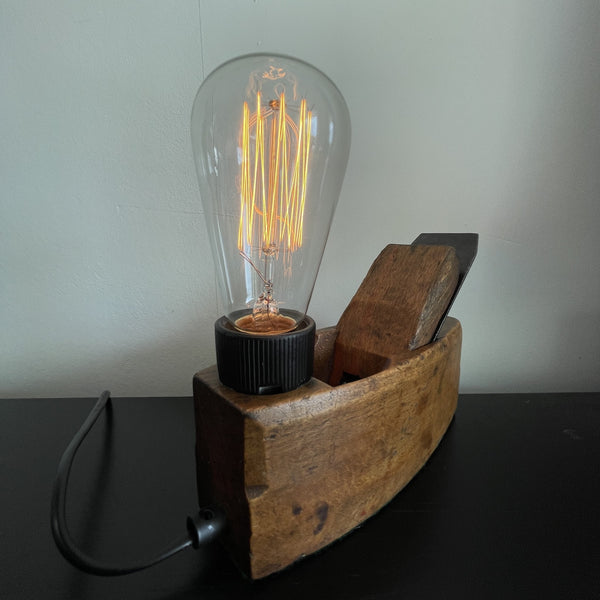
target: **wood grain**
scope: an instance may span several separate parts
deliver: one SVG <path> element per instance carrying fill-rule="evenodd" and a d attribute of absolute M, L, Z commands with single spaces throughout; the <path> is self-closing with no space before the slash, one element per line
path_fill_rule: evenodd
<path fill-rule="evenodd" d="M 273 396 L 250 396 L 237 393 L 219 382 L 215 366 L 201 372 L 194 377 L 194 389 L 197 438 L 198 487 L 201 504 L 214 501 L 225 509 L 229 525 L 225 542 L 239 566 L 252 578 L 264 577 L 327 545 L 346 533 L 380 509 L 418 472 L 436 447 L 451 421 L 457 402 L 460 364 L 461 326 L 455 319 L 448 319 L 439 341 L 410 352 L 391 353 L 385 369 L 367 378 L 334 387 L 316 378 L 295 391 Z M 326 375 L 339 331 L 331 328 L 318 334 L 315 362 L 320 365 L 320 373 Z"/>
<path fill-rule="evenodd" d="M 449 318 L 439 340 L 429 344 L 455 290 L 459 274 L 458 261 L 453 247 L 388 245 L 379 255 L 336 326 L 317 331 L 313 378 L 305 385 L 288 393 L 268 396 L 239 394 L 219 382 L 216 366 L 199 373 L 194 378 L 197 449 L 198 491 L 201 505 L 216 503 L 223 508 L 228 518 L 227 546 L 238 565 L 253 578 L 262 578 L 333 542 L 379 510 L 417 473 L 440 441 L 456 409 L 460 366 L 461 330 L 459 322 Z"/>
<path fill-rule="evenodd" d="M 455 291 L 459 277 L 459 264 L 454 248 L 447 246 L 433 246 L 421 245 L 413 246 L 391 244 L 387 246 L 376 259 L 359 288 L 339 320 L 332 367 L 329 381 L 333 386 L 349 378 L 363 378 L 383 369 L 390 356 L 418 348 L 432 341 L 438 325 Z"/>

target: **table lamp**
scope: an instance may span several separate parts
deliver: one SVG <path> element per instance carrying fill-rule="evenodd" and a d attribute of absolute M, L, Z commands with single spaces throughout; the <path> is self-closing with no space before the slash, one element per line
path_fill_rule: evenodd
<path fill-rule="evenodd" d="M 336 325 L 318 330 L 306 313 L 344 176 L 350 146 L 350 120 L 347 106 L 337 87 L 319 70 L 295 58 L 257 53 L 229 61 L 212 72 L 201 85 L 193 104 L 191 128 L 193 151 L 224 313 L 215 323 L 217 364 L 193 375 L 196 438 L 196 475 L 200 512 L 186 521 L 187 534 L 161 554 L 125 567 L 97 561 L 80 550 L 68 534 L 65 493 L 75 452 L 111 398 L 105 391 L 61 459 L 52 497 L 52 530 L 58 548 L 71 563 L 85 571 L 101 575 L 121 575 L 143 569 L 189 547 L 198 547 L 219 536 L 240 569 L 254 579 L 266 577 L 331 544 L 380 510 L 413 478 L 432 454 L 450 423 L 457 407 L 462 333 L 460 322 L 446 316 L 477 252 L 478 234 L 422 234 L 410 245 L 388 244 L 378 256 Z"/>
<path fill-rule="evenodd" d="M 400 490 L 423 465 L 443 435 L 456 409 L 461 335 L 459 323 L 452 319 L 440 330 L 441 323 L 461 279 L 461 263 L 453 236 L 420 237 L 418 245 L 389 245 L 380 254 L 336 326 L 316 331 L 306 312 L 345 171 L 350 141 L 350 125 L 347 106 L 334 84 L 317 69 L 293 58 L 272 55 L 249 55 L 226 63 L 209 75 L 199 89 L 192 111 L 192 141 L 200 186 L 225 314 L 215 324 L 217 365 L 197 373 L 194 378 L 198 503 L 219 506 L 228 519 L 223 541 L 237 565 L 252 578 L 265 577 L 318 550 L 342 536 L 376 512 Z M 469 236 L 468 261 L 472 259 L 476 238 Z"/>

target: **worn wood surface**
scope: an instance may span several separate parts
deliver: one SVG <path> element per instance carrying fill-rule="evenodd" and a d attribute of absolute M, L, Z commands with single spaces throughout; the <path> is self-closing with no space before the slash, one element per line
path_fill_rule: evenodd
<path fill-rule="evenodd" d="M 454 414 L 457 402 L 460 364 L 461 326 L 455 319 L 448 319 L 440 340 L 410 352 L 391 353 L 383 370 L 369 377 L 334 387 L 315 377 L 306 385 L 292 392 L 270 396 L 250 396 L 237 393 L 219 382 L 215 366 L 196 374 L 194 384 L 197 437 L 198 490 L 201 504 L 215 502 L 225 509 L 229 524 L 226 543 L 239 566 L 254 579 L 264 577 L 327 545 L 348 532 L 381 508 L 418 472 L 440 441 Z M 340 335 L 334 327 L 318 332 L 315 354 L 316 374 L 326 379 L 329 374 L 336 338 Z"/>
<path fill-rule="evenodd" d="M 238 565 L 253 578 L 262 578 L 333 542 L 379 510 L 417 473 L 440 441 L 454 413 L 458 396 L 461 338 L 460 323 L 449 319 L 442 338 L 429 344 L 456 287 L 459 271 L 455 249 L 445 246 L 388 246 L 381 252 L 336 326 L 316 332 L 314 376 L 307 384 L 289 393 L 267 396 L 242 395 L 220 384 L 215 366 L 197 374 L 194 379 L 197 443 L 198 490 L 201 504 L 217 503 L 225 510 L 229 523 L 226 543 Z"/>
<path fill-rule="evenodd" d="M 374 262 L 362 283 L 338 322 L 338 330 L 329 382 L 334 385 L 350 378 L 363 378 L 383 369 L 390 356 L 418 348 L 432 341 L 441 318 L 449 304 L 457 285 L 459 277 L 459 263 L 454 248 L 448 246 L 406 245 L 389 244 L 380 254 Z"/>

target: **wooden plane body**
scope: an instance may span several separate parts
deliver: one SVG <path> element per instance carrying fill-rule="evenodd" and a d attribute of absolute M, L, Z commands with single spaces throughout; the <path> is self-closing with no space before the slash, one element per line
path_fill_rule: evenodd
<path fill-rule="evenodd" d="M 459 275 L 454 249 L 443 246 L 390 246 L 381 253 L 336 326 L 317 331 L 313 379 L 298 389 L 279 395 L 243 395 L 220 383 L 216 366 L 199 372 L 194 378 L 197 472 L 200 505 L 217 504 L 224 510 L 228 523 L 224 542 L 240 568 L 254 579 L 265 577 L 324 547 L 343 536 L 381 509 L 415 476 L 439 444 L 455 413 L 458 395 L 462 331 L 459 321 L 448 317 L 436 341 L 428 343 L 454 291 Z"/>

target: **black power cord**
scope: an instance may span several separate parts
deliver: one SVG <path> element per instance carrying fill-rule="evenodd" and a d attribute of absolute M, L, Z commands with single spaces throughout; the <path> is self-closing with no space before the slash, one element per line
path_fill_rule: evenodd
<path fill-rule="evenodd" d="M 195 517 L 186 517 L 187 533 L 153 558 L 125 567 L 103 563 L 83 553 L 76 545 L 70 535 L 66 520 L 66 495 L 69 477 L 74 458 L 79 447 L 106 406 L 110 404 L 110 392 L 105 391 L 101 395 L 83 424 L 70 443 L 61 458 L 53 488 L 51 508 L 51 528 L 56 545 L 64 557 L 73 565 L 83 571 L 92 574 L 106 576 L 124 575 L 145 569 L 162 561 L 189 547 L 197 548 L 212 540 L 224 530 L 225 520 L 223 513 L 215 507 L 201 509 Z"/>

